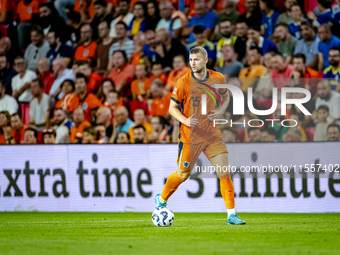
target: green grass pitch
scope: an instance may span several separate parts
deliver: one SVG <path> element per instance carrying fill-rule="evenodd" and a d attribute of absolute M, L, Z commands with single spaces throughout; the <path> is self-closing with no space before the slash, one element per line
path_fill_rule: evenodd
<path fill-rule="evenodd" d="M 33 212 L 31 213 L 0 213 L 0 254 L 70 254 L 74 255 L 97 254 L 197 254 L 269 254 L 273 255 L 286 254 L 340 254 L 340 214 L 265 214 L 239 213 L 240 217 L 247 221 L 247 225 L 239 226 L 227 226 L 226 221 L 226 214 L 216 213 L 175 213 L 175 221 L 171 227 L 155 227 L 151 220 L 151 213 L 47 213 Z"/>

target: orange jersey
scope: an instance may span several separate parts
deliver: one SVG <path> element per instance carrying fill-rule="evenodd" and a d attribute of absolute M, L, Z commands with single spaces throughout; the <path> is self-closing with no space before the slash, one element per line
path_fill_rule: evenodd
<path fill-rule="evenodd" d="M 83 131 L 85 127 L 87 127 L 91 126 L 91 123 L 88 121 L 86 120 L 82 122 L 78 127 L 74 126 L 71 129 L 70 138 L 70 142 L 73 143 L 76 138 L 78 139 L 82 139 L 83 137 Z"/>
<path fill-rule="evenodd" d="M 85 113 L 85 118 L 86 120 L 90 120 L 92 118 L 91 111 L 100 107 L 103 106 L 103 105 L 99 99 L 94 94 L 90 93 L 89 92 L 83 101 L 79 101 L 79 105 L 81 105 Z"/>
<path fill-rule="evenodd" d="M 183 115 L 188 118 L 194 114 L 194 118 L 198 119 L 198 126 L 191 128 L 183 124 L 180 127 L 180 131 L 179 140 L 184 143 L 192 143 L 194 144 L 203 143 L 215 137 L 221 138 L 223 137 L 219 129 L 219 125 L 213 126 L 213 122 L 208 119 L 207 115 L 211 114 L 211 111 L 215 109 L 217 105 L 221 104 L 221 95 L 226 89 L 215 89 L 212 85 L 219 84 L 226 84 L 225 79 L 222 74 L 211 70 L 207 70 L 207 78 L 204 80 L 199 80 L 195 78 L 191 72 L 180 78 L 177 82 L 171 96 L 171 100 L 179 104 Z M 206 115 L 202 115 L 202 95 L 205 95 L 206 101 Z"/>
<path fill-rule="evenodd" d="M 138 79 L 134 80 L 131 84 L 131 92 L 137 95 L 145 95 L 147 90 L 150 89 L 151 81 L 151 79 L 149 78 L 145 78 L 144 85 L 142 89 L 139 86 L 139 81 Z"/>
<path fill-rule="evenodd" d="M 28 21 L 31 20 L 34 14 L 39 14 L 39 1 L 35 0 L 31 0 L 33 1 L 28 5 L 26 5 L 25 6 L 24 1 L 19 2 L 18 6 L 17 7 L 17 14 L 18 14 L 20 18 L 20 22 Z"/>
<path fill-rule="evenodd" d="M 135 66 L 136 66 L 140 63 L 141 57 L 141 56 L 138 52 L 134 52 L 132 57 L 131 64 Z"/>
<path fill-rule="evenodd" d="M 74 56 L 74 60 L 88 60 L 89 58 L 93 58 L 96 59 L 97 56 L 96 55 L 97 46 L 96 42 L 91 42 L 88 46 L 84 46 L 83 44 L 77 47 Z"/>
<path fill-rule="evenodd" d="M 0 18 L 2 14 L 2 12 L 6 12 L 4 11 L 11 13 L 12 16 L 11 17 L 14 21 L 16 14 L 16 5 L 14 1 L 10 0 L 0 0 Z"/>
<path fill-rule="evenodd" d="M 73 93 L 69 93 L 71 94 L 66 95 L 55 104 L 55 109 L 61 108 L 71 113 L 76 109 L 73 107 L 77 107 L 79 104 L 79 98 Z"/>
<path fill-rule="evenodd" d="M 166 85 L 167 77 L 165 74 L 161 74 L 159 77 L 153 76 L 155 75 L 150 75 L 151 81 L 151 82 L 155 79 L 157 78 L 161 80 L 162 81 L 164 86 Z"/>
<path fill-rule="evenodd" d="M 99 89 L 103 82 L 104 78 L 100 75 L 94 72 L 92 72 L 89 78 L 89 81 L 87 85 L 88 91 L 89 92 L 93 91 L 97 91 Z"/>
<path fill-rule="evenodd" d="M 150 116 L 165 116 L 168 112 L 170 104 L 171 94 L 171 92 L 169 92 L 165 97 L 161 99 L 159 98 L 155 98 L 152 103 L 150 112 L 149 113 Z"/>

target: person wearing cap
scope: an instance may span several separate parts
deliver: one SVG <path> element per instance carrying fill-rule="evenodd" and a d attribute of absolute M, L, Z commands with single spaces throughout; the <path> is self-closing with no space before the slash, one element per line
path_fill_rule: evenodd
<path fill-rule="evenodd" d="M 216 60 L 216 45 L 207 39 L 206 27 L 203 25 L 197 25 L 193 27 L 193 31 L 194 37 L 196 41 L 188 45 L 188 51 L 189 51 L 193 48 L 199 46 L 203 47 L 207 52 L 208 56 L 208 62 L 207 66 L 208 68 L 213 66 L 213 65 Z"/>
<path fill-rule="evenodd" d="M 250 26 L 247 33 L 248 39 L 247 44 L 247 48 L 249 49 L 251 45 L 255 44 L 255 46 L 256 46 L 262 50 L 262 56 L 268 52 L 272 51 L 276 52 L 277 50 L 276 46 L 274 42 L 268 38 L 261 36 L 261 27 L 258 25 L 254 24 Z"/>
<path fill-rule="evenodd" d="M 43 132 L 43 144 L 55 144 L 56 136 L 56 131 L 53 129 L 44 129 Z"/>

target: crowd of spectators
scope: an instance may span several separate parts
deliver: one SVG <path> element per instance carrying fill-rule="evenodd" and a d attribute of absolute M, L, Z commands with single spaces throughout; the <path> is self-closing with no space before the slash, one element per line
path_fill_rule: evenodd
<path fill-rule="evenodd" d="M 180 124 L 168 112 L 172 90 L 177 80 L 191 70 L 188 61 L 188 51 L 197 46 L 204 47 L 208 54 L 208 68 L 222 73 L 229 84 L 235 85 L 243 91 L 245 98 L 251 91 L 254 109 L 269 109 L 273 103 L 272 88 L 278 88 L 278 103 L 276 111 L 268 116 L 255 116 L 245 103 L 245 115 L 233 115 L 233 96 L 223 118 L 239 123 L 220 125 L 226 142 L 271 142 L 340 141 L 340 38 L 340 0 L 322 0 L 153 0 L 149 1 L 105 0 L 0 0 L 0 144 L 52 144 L 79 143 L 92 144 L 119 143 L 177 143 Z M 303 105 L 313 115 L 304 115 L 299 107 L 288 104 L 285 117 L 281 115 L 280 95 L 282 87 L 307 88 L 311 93 L 312 99 Z M 280 124 L 283 119 L 288 119 L 297 127 L 286 127 Z M 290 93 L 287 97 L 299 99 L 304 97 L 303 93 Z M 274 122 L 266 122 L 269 117 Z M 250 120 L 253 127 L 247 125 Z"/>

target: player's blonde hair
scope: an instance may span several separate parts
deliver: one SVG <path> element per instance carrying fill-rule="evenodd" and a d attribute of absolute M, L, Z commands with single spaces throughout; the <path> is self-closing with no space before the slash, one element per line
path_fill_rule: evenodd
<path fill-rule="evenodd" d="M 202 54 L 200 55 L 204 58 L 202 59 L 206 59 L 208 55 L 206 50 L 202 47 L 201 46 L 197 46 L 195 47 L 192 49 L 191 49 L 189 53 L 192 54 Z"/>

